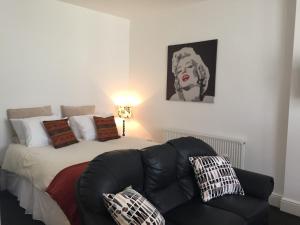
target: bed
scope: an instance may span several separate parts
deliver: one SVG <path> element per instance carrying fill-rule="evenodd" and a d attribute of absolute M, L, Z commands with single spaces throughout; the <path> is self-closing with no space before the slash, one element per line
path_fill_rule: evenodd
<path fill-rule="evenodd" d="M 33 218 L 41 221 L 48 225 L 71 225 L 65 214 L 57 203 L 50 196 L 46 191 L 53 180 L 57 175 L 66 168 L 86 162 L 91 160 L 98 155 L 108 151 L 127 149 L 139 149 L 154 145 L 156 143 L 137 138 L 129 137 L 124 137 L 106 142 L 90 141 L 84 141 L 59 149 L 55 149 L 51 146 L 35 147 L 29 147 L 19 144 L 10 144 L 7 150 L 2 167 L 0 183 L 2 189 L 6 189 L 16 196 L 17 196 L 21 206 L 26 210 L 26 213 L 32 214 Z"/>

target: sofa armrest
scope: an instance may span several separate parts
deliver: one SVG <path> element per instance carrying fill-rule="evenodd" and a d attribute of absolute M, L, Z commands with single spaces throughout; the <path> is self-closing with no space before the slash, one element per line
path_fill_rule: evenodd
<path fill-rule="evenodd" d="M 105 213 L 104 215 L 96 212 L 93 212 L 87 208 L 83 206 L 82 202 L 80 201 L 79 192 L 79 180 L 76 185 L 76 199 L 78 212 L 77 212 L 80 217 L 80 225 L 116 225 L 116 224 L 113 219 L 109 214 L 108 211 L 105 216 Z"/>
<path fill-rule="evenodd" d="M 265 200 L 267 201 L 273 190 L 274 186 L 274 180 L 272 177 L 252 172 L 236 168 L 234 168 L 234 169 L 239 180 L 245 192 L 245 194 L 254 197 Z"/>

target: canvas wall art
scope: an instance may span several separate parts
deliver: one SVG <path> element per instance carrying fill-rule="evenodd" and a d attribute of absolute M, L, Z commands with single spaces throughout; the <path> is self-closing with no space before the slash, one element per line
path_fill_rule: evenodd
<path fill-rule="evenodd" d="M 213 103 L 215 95 L 216 65 L 218 39 L 199 42 L 168 46 L 168 56 L 167 79 L 167 88 L 166 99 L 173 101 L 181 101 L 200 102 Z"/>

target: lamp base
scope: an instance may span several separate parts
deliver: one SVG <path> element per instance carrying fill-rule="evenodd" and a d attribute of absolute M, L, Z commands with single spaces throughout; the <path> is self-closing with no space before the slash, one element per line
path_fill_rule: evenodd
<path fill-rule="evenodd" d="M 125 136 L 125 120 L 123 118 L 123 132 L 122 136 Z"/>

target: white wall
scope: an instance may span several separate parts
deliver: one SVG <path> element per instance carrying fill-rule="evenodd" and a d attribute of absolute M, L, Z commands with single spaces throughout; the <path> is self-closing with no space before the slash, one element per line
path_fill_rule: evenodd
<path fill-rule="evenodd" d="M 300 165 L 299 161 L 300 159 L 300 149 L 299 145 L 300 131 L 300 4 L 299 0 L 298 0 L 296 9 L 295 32 L 294 40 L 293 61 L 292 70 L 291 87 L 290 100 L 289 111 L 288 132 L 287 143 L 286 164 L 285 175 L 284 194 L 283 198 L 281 202 L 281 209 L 294 214 L 300 216 L 300 175 L 299 177 Z"/>
<path fill-rule="evenodd" d="M 158 12 L 154 15 L 149 15 L 131 21 L 130 42 L 130 87 L 141 94 L 143 102 L 135 111 L 135 116 L 140 123 L 139 130 L 131 131 L 137 135 L 146 134 L 157 138 L 159 134 L 158 130 L 162 128 L 174 128 L 227 136 L 243 137 L 247 139 L 246 169 L 274 176 L 276 184 L 274 191 L 282 195 L 284 179 L 284 166 L 288 112 L 290 69 L 290 64 L 292 57 L 293 22 L 294 18 L 294 1 L 278 0 L 232 0 L 220 1 L 210 0 L 166 12 Z M 216 95 L 214 104 L 179 102 L 165 101 L 167 65 L 167 46 L 177 44 L 201 41 L 215 39 L 219 39 L 216 79 Z"/>
<path fill-rule="evenodd" d="M 4 150 L 9 142 L 10 134 L 7 129 L 6 108 L 37 106 L 51 104 L 57 113 L 60 104 L 70 105 L 96 104 L 99 111 L 109 111 L 113 110 L 111 95 L 128 85 L 129 59 L 129 20 L 101 13 L 54 0 L 0 0 L 0 150 Z"/>
<path fill-rule="evenodd" d="M 221 135 L 247 138 L 246 168 L 255 171 L 275 176 L 275 191 L 281 196 L 284 187 L 283 209 L 291 207 L 285 203 L 299 203 L 300 199 L 299 192 L 300 182 L 297 176 L 299 155 L 297 139 L 300 132 L 299 127 L 300 120 L 299 67 L 297 63 L 300 59 L 299 35 L 300 31 L 296 29 L 294 54 L 292 58 L 295 1 L 275 0 L 228 0 L 224 1 L 212 0 L 166 11 L 161 11 L 131 20 L 129 40 L 129 21 L 124 19 L 78 7 L 54 0 L 0 0 L 0 150 L 4 150 L 9 142 L 10 133 L 7 126 L 6 109 L 12 107 L 24 107 L 51 104 L 57 114 L 59 104 L 77 105 L 84 104 L 96 104 L 99 111 L 113 111 L 111 97 L 120 90 L 126 89 L 129 77 L 132 90 L 138 93 L 143 103 L 135 108 L 134 114 L 136 119 L 129 127 L 129 133 L 138 136 L 152 136 L 157 139 L 162 128 L 174 128 Z M 216 96 L 214 104 L 171 102 L 165 100 L 167 51 L 168 45 L 215 39 L 219 39 L 216 80 Z M 286 147 L 286 135 L 288 131 L 288 137 L 286 162 L 286 172 L 284 162 Z M 129 42 L 130 40 L 130 76 L 128 76 L 129 54 Z M 293 60 L 293 75 L 290 81 L 290 67 Z M 300 24 L 298 15 L 296 24 Z M 291 82 L 291 97 L 289 94 Z"/>

